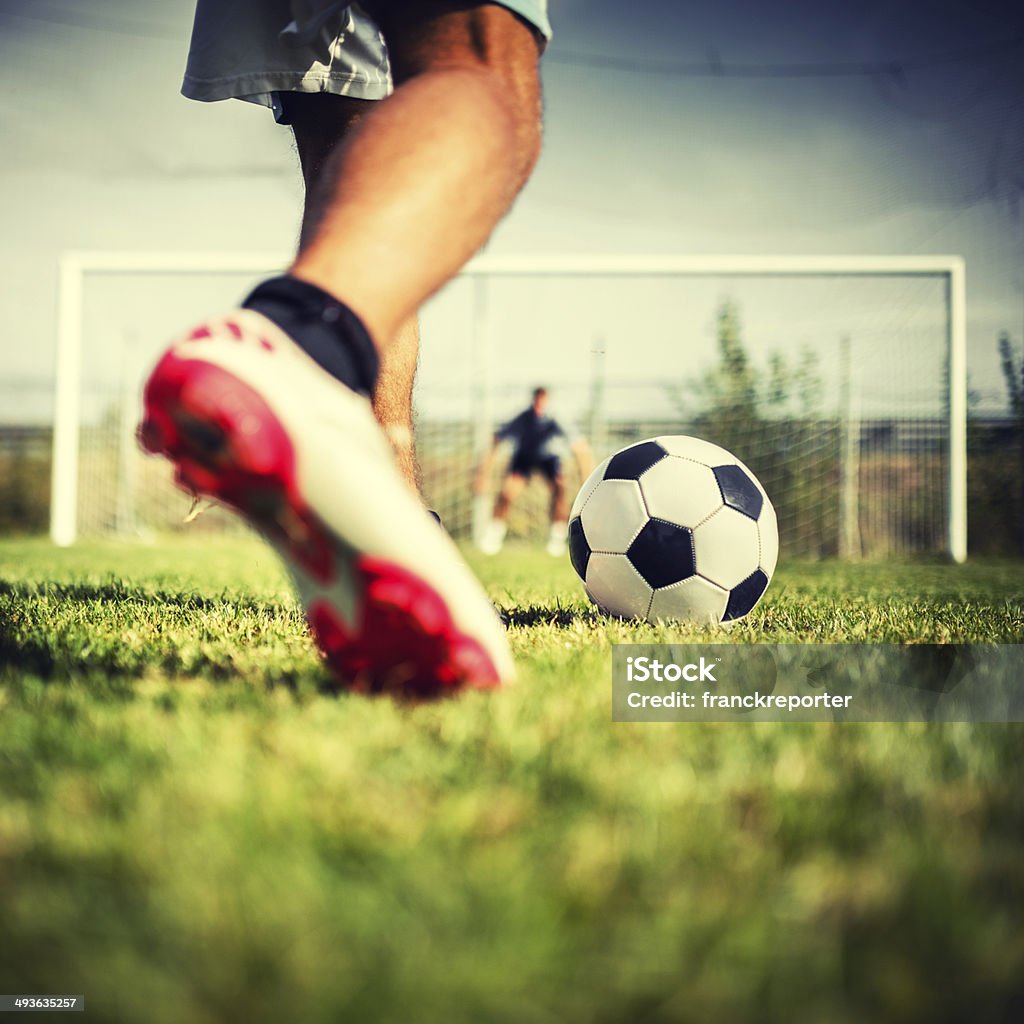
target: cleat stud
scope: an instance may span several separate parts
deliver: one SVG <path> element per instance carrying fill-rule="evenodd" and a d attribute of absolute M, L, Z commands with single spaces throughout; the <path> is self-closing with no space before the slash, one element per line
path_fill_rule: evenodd
<path fill-rule="evenodd" d="M 140 446 L 146 451 L 153 454 L 158 454 L 164 450 L 164 439 L 163 432 L 155 420 L 147 419 L 140 426 L 137 432 L 137 440 Z"/>
<path fill-rule="evenodd" d="M 227 447 L 227 436 L 224 430 L 217 425 L 207 422 L 203 422 L 189 418 L 180 422 L 179 427 L 190 443 L 200 453 L 210 456 L 217 456 L 223 453 Z"/>

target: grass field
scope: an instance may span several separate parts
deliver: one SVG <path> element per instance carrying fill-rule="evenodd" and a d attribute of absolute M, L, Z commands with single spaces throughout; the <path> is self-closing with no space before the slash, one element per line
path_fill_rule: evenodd
<path fill-rule="evenodd" d="M 506 692 L 414 707 L 333 694 L 278 565 L 259 545 L 237 539 L 146 548 L 95 544 L 60 552 L 37 540 L 0 541 L 0 992 L 85 993 L 90 1020 L 136 1022 L 557 1022 L 1010 1020 L 1024 1015 L 1024 727 L 957 724 L 615 724 L 610 721 L 610 644 L 625 640 L 824 641 L 1023 641 L 1022 565 L 784 566 L 750 622 L 728 632 L 612 623 L 590 611 L 568 566 L 527 550 L 511 551 L 478 566 L 495 601 L 508 613 L 522 680 Z"/>

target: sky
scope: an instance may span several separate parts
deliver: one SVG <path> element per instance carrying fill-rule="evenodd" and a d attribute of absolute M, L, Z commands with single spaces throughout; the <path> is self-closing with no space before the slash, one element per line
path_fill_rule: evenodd
<path fill-rule="evenodd" d="M 995 340 L 1004 329 L 1020 344 L 1024 329 L 1024 12 L 992 0 L 762 2 L 730 0 L 625 5 L 604 0 L 553 0 L 554 39 L 544 58 L 545 149 L 532 180 L 487 247 L 491 254 L 961 254 L 968 264 L 969 377 L 983 409 L 1005 404 Z M 178 94 L 192 15 L 188 0 L 0 0 L 0 276 L 0 423 L 52 415 L 57 259 L 67 249 L 292 252 L 296 238 L 302 191 L 290 135 L 262 108 L 236 102 L 197 105 Z M 488 294 L 487 364 L 496 416 L 511 410 L 528 384 L 543 378 L 570 403 L 582 401 L 598 372 L 622 408 L 649 407 L 660 380 L 692 377 L 712 360 L 714 308 L 725 297 L 736 299 L 754 354 L 815 348 L 834 392 L 837 338 L 849 333 L 866 402 L 884 405 L 893 380 L 911 380 L 912 407 L 926 408 L 941 361 L 941 295 L 905 281 L 874 290 L 819 283 L 802 292 L 790 282 L 535 282 L 524 292 L 496 283 Z M 87 295 L 88 349 L 84 372 L 105 388 L 123 388 L 181 322 L 235 300 L 248 281 L 234 278 L 216 283 L 106 281 Z M 480 338 L 474 335 L 473 288 L 463 281 L 425 311 L 419 401 L 429 414 L 461 413 L 480 377 Z M 906 351 L 901 362 L 892 353 L 894 336 Z"/>

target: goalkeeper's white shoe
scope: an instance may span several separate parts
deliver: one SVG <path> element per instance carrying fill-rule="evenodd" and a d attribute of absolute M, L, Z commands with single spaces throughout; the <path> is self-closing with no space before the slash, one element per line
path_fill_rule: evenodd
<path fill-rule="evenodd" d="M 369 402 L 324 371 L 267 317 L 245 309 L 207 321 L 168 348 L 146 383 L 140 439 L 147 451 L 166 455 L 175 466 L 178 486 L 229 505 L 261 532 L 286 560 L 300 593 L 313 634 L 340 683 L 355 690 L 433 696 L 466 687 L 489 688 L 511 678 L 514 669 L 504 632 L 485 594 L 443 529 L 430 517 L 396 469 L 389 444 L 373 416 Z"/>

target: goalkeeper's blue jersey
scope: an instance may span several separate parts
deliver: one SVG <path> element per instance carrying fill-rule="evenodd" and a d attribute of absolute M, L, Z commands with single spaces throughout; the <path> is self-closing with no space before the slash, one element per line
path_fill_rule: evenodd
<path fill-rule="evenodd" d="M 560 457 L 563 453 L 567 439 L 567 435 L 557 420 L 549 416 L 538 415 L 531 406 L 501 427 L 496 434 L 496 440 L 502 441 L 507 440 L 514 444 L 514 459 L 518 461 L 538 461 L 552 457 Z"/>

